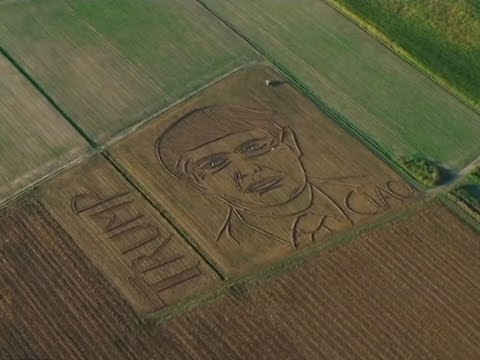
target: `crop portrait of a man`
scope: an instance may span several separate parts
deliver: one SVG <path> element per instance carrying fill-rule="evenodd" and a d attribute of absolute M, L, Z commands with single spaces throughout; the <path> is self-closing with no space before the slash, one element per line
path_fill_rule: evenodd
<path fill-rule="evenodd" d="M 231 242 L 232 250 L 252 241 L 273 242 L 294 248 L 316 241 L 331 233 L 352 227 L 357 219 L 374 215 L 380 212 L 393 201 L 400 201 L 413 195 L 410 188 L 397 182 L 388 182 L 383 188 L 371 185 L 369 174 L 354 174 L 344 177 L 329 178 L 328 173 L 318 179 L 308 175 L 302 162 L 302 153 L 294 129 L 284 124 L 282 116 L 275 111 L 228 105 L 221 105 L 196 109 L 169 126 L 156 142 L 157 159 L 167 172 L 189 187 L 203 194 L 216 197 L 229 206 L 224 221 L 219 227 L 216 238 L 211 240 L 218 242 Z"/>

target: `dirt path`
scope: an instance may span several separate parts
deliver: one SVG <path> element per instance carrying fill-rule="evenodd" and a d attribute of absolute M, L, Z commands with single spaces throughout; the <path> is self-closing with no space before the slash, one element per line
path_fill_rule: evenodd
<path fill-rule="evenodd" d="M 429 196 L 434 196 L 442 192 L 446 192 L 450 190 L 462 181 L 466 177 L 478 167 L 480 166 L 480 156 L 465 167 L 448 181 L 448 182 L 442 185 L 426 191 Z"/>

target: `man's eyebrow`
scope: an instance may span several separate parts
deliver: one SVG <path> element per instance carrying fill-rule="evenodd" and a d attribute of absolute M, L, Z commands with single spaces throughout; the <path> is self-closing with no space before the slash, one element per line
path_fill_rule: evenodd
<path fill-rule="evenodd" d="M 267 137 L 263 137 L 261 138 L 254 138 L 242 143 L 243 144 L 238 145 L 234 150 L 235 153 L 237 153 L 241 151 L 246 147 L 252 143 L 252 142 L 259 141 L 267 139 Z"/>

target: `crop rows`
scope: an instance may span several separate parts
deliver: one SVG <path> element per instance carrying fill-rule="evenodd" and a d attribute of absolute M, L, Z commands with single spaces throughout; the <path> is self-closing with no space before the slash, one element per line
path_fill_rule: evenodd
<path fill-rule="evenodd" d="M 442 357 L 472 359 L 478 354 L 480 341 L 480 298 L 478 255 L 478 235 L 441 205 L 433 204 L 416 214 L 362 235 L 345 246 L 324 252 L 301 266 L 267 282 L 240 285 L 217 300 L 179 316 L 162 325 L 140 324 L 132 311 L 39 204 L 31 203 L 1 219 L 0 230 L 6 235 L 1 242 L 2 275 L 0 286 L 2 290 L 0 340 L 2 353 L 7 360 L 25 357 L 109 359 L 113 356 L 118 359 L 142 359 L 159 357 L 172 359 L 325 358 L 357 359 L 436 358 Z"/>

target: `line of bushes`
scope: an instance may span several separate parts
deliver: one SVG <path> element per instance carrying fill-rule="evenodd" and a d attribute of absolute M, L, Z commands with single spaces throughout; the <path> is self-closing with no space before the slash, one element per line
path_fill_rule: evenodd
<path fill-rule="evenodd" d="M 448 180 L 449 176 L 449 171 L 440 164 L 434 161 L 425 158 L 420 156 L 414 156 L 409 158 L 405 157 L 400 157 L 399 160 L 400 165 L 413 177 L 418 181 L 423 184 L 427 186 L 436 186 L 440 185 L 444 183 Z"/>
<path fill-rule="evenodd" d="M 479 167 L 469 175 L 469 179 L 474 183 L 480 185 L 480 167 Z"/>

